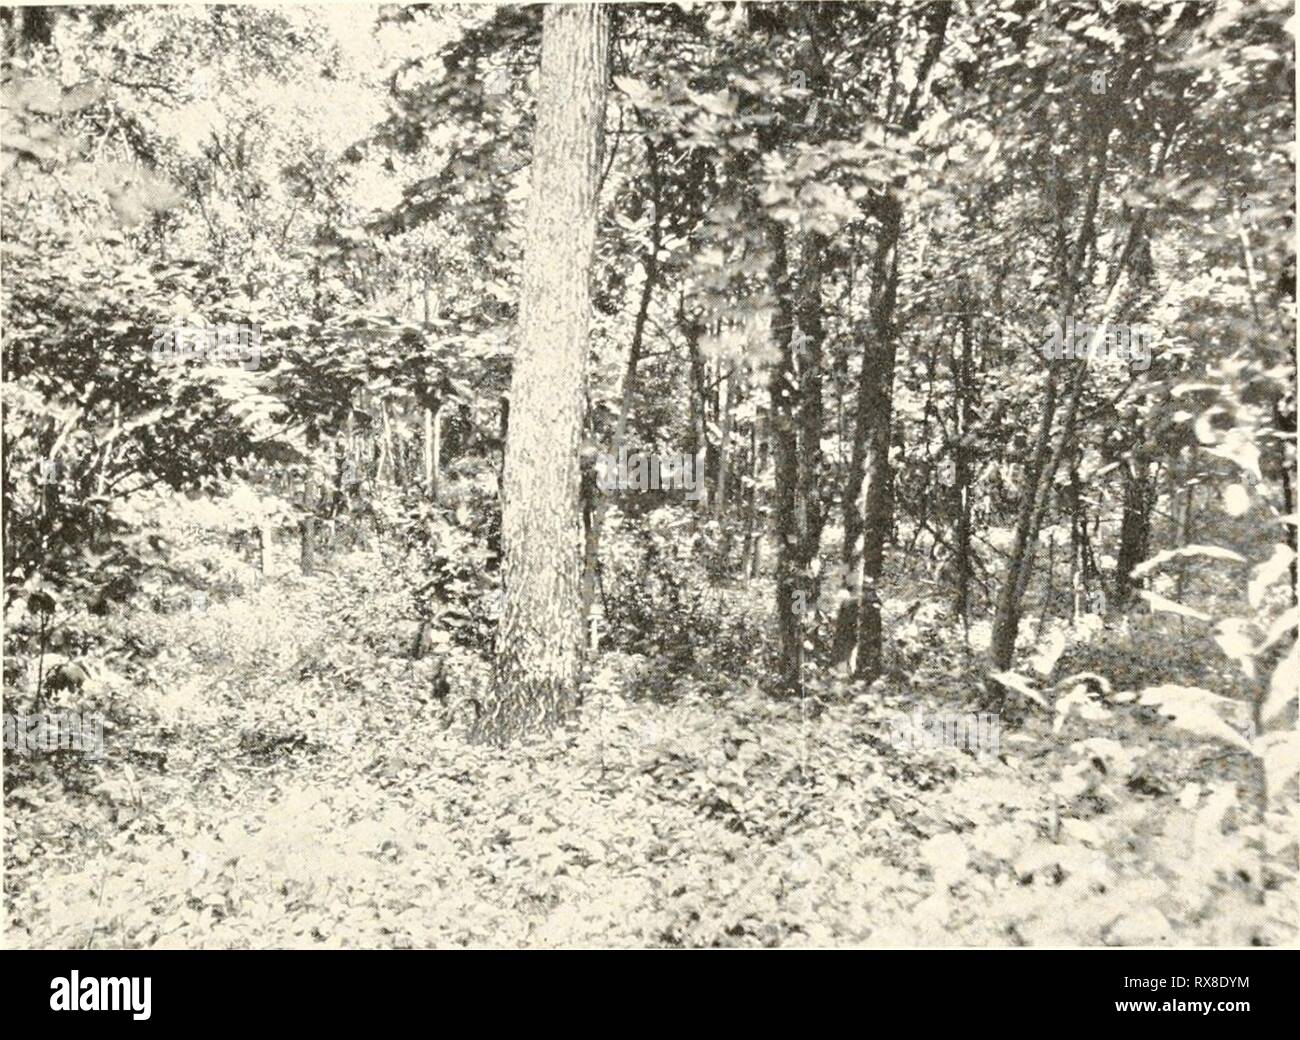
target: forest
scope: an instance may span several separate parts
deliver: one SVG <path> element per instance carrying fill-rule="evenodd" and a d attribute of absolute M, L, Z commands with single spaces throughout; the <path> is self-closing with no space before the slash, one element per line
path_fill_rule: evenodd
<path fill-rule="evenodd" d="M 1300 939 L 1296 491 L 1295 8 L 1281 0 L 914 0 L 899 2 L 0 7 L 0 314 L 3 495 L 4 946 L 32 949 L 1282 946 Z"/>

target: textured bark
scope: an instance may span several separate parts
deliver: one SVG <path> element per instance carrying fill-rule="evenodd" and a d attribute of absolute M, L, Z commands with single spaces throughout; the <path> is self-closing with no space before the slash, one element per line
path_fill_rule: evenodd
<path fill-rule="evenodd" d="M 439 466 L 437 457 L 439 442 L 437 435 L 440 415 L 432 408 L 426 406 L 423 410 L 424 426 L 424 463 L 426 492 L 430 499 L 436 501 L 437 495 Z"/>
<path fill-rule="evenodd" d="M 1050 367 L 1032 453 L 1026 473 L 1026 490 L 1019 509 L 1010 559 L 998 597 L 993 626 L 990 656 L 994 669 L 1005 670 L 1011 667 L 1020 622 L 1023 596 L 1032 570 L 1038 536 L 1066 439 L 1071 435 L 1087 368 L 1087 359 L 1075 362 L 1068 389 L 1059 439 L 1053 448 L 1052 430 L 1057 410 L 1059 366 Z M 1064 328 L 1073 311 L 1081 272 L 1094 232 L 1094 225 L 1108 151 L 1104 143 L 1093 165 L 1085 208 L 1072 256 L 1068 257 L 1063 235 L 1060 250 L 1060 293 L 1057 322 L 1059 328 Z"/>
<path fill-rule="evenodd" d="M 1140 451 L 1124 468 L 1123 508 L 1113 593 L 1110 603 L 1111 608 L 1117 615 L 1127 607 L 1131 599 L 1134 585 L 1132 575 L 1132 570 L 1149 556 L 1151 522 L 1156 502 L 1156 487 L 1149 474 L 1149 464 Z"/>
<path fill-rule="evenodd" d="M 898 274 L 897 250 L 901 223 L 901 208 L 891 196 L 882 200 L 881 229 L 873 259 L 869 323 L 856 404 L 855 435 L 843 499 L 844 538 L 841 559 L 845 596 L 838 613 L 833 657 L 838 664 L 849 661 L 857 647 L 856 672 L 865 675 L 870 671 L 870 661 L 864 661 L 862 646 L 876 647 L 866 655 L 879 663 L 882 634 L 875 586 L 882 569 L 884 536 L 888 528 L 888 497 L 883 483 L 890 479 L 889 462 L 890 415 L 896 349 L 894 319 Z M 873 545 L 868 566 L 867 540 Z M 871 581 L 864 596 L 867 579 Z"/>
<path fill-rule="evenodd" d="M 648 139 L 646 147 L 654 209 L 650 246 L 642 257 L 644 281 L 634 322 L 611 453 L 616 458 L 626 441 L 626 429 L 636 388 L 649 309 L 659 278 L 658 256 L 661 242 L 660 208 L 660 185 L 657 148 Z M 600 580 L 599 546 L 609 499 L 596 488 L 594 479 L 588 479 L 591 501 L 590 516 L 585 525 L 583 600 L 584 617 L 590 617 L 595 600 L 597 585 Z"/>
<path fill-rule="evenodd" d="M 773 222 L 769 226 L 772 259 L 769 274 L 771 291 L 776 303 L 771 334 L 779 357 L 769 375 L 769 392 L 771 408 L 770 433 L 775 472 L 774 523 L 777 542 L 776 580 L 776 600 L 781 659 L 779 681 L 782 692 L 796 696 L 802 689 L 802 632 L 800 615 L 796 610 L 796 593 L 801 591 L 802 579 L 800 565 L 801 541 L 797 510 L 798 488 L 798 451 L 796 423 L 797 386 L 792 342 L 793 320 L 790 303 L 785 227 Z"/>
<path fill-rule="evenodd" d="M 562 722 L 576 711 L 577 682 L 583 643 L 581 604 L 582 529 L 580 499 L 580 443 L 583 430 L 591 311 L 590 284 L 596 225 L 597 181 L 601 160 L 609 20 L 602 5 L 556 5 L 545 8 L 541 50 L 541 67 L 520 312 L 519 344 L 513 367 L 503 478 L 504 611 L 497 642 L 496 689 L 474 735 L 498 744 Z"/>
<path fill-rule="evenodd" d="M 970 605 L 972 520 L 970 446 L 967 442 L 972 422 L 973 385 L 971 301 L 968 295 L 963 293 L 961 323 L 962 342 L 960 359 L 956 371 L 957 399 L 955 409 L 957 439 L 955 447 L 954 472 L 957 502 L 957 517 L 955 529 L 954 550 L 956 569 L 956 609 L 968 635 Z"/>
<path fill-rule="evenodd" d="M 867 485 L 862 526 L 862 569 L 863 579 L 858 616 L 856 674 L 870 682 L 882 672 L 883 632 L 879 586 L 883 572 L 884 546 L 890 532 L 893 476 L 890 455 L 892 424 L 892 395 L 897 348 L 895 313 L 898 278 L 898 242 L 901 224 L 901 208 L 891 195 L 884 203 L 882 239 L 888 246 L 879 275 L 882 290 L 873 301 L 873 332 L 864 362 L 863 380 L 867 383 L 869 428 L 867 451 Z"/>
<path fill-rule="evenodd" d="M 894 315 L 898 278 L 897 254 L 903 214 L 898 194 L 903 189 L 905 181 L 898 177 L 880 202 L 881 227 L 872 265 L 870 319 L 857 398 L 852 452 L 842 500 L 844 536 L 840 563 L 844 593 L 837 617 L 832 656 L 834 663 L 850 663 L 857 648 L 856 672 L 866 675 L 862 648 L 875 646 L 866 656 L 879 662 L 881 635 L 878 593 L 874 586 L 880 575 L 884 538 L 890 528 L 891 492 L 892 476 L 889 472 L 890 419 L 894 362 L 896 353 Z M 929 78 L 941 53 L 952 6 L 938 3 L 931 8 L 928 44 L 899 125 L 904 136 L 919 128 Z M 868 527 L 871 540 L 877 544 L 873 576 L 867 573 Z M 864 595 L 864 582 L 870 575 L 873 587 Z"/>
<path fill-rule="evenodd" d="M 728 451 L 737 396 L 738 364 L 734 360 L 727 362 L 726 389 L 723 398 L 724 402 L 718 454 L 718 473 L 714 507 L 715 518 L 721 520 L 725 514 L 729 455 Z"/>
<path fill-rule="evenodd" d="M 822 313 L 822 289 L 826 252 L 826 237 L 814 231 L 804 236 L 800 264 L 800 282 L 795 307 L 800 333 L 799 351 L 797 357 L 799 372 L 799 448 L 800 568 L 807 576 L 811 564 L 819 555 L 824 519 L 821 496 L 823 458 L 821 444 L 824 410 L 822 387 L 824 329 Z M 815 579 L 806 577 L 808 603 L 816 602 L 818 592 Z"/>

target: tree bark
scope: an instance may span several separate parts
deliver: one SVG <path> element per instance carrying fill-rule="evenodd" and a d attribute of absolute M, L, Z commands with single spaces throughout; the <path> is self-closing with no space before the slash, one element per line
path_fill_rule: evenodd
<path fill-rule="evenodd" d="M 835 663 L 855 663 L 858 674 L 865 674 L 862 647 L 868 647 L 867 657 L 879 661 L 881 634 L 878 594 L 874 586 L 880 576 L 881 562 L 875 562 L 870 595 L 862 593 L 867 571 L 868 529 L 871 541 L 880 543 L 875 553 L 883 562 L 883 539 L 890 526 L 891 488 L 879 486 L 881 480 L 890 479 L 888 451 L 890 440 L 889 412 L 892 407 L 892 384 L 896 350 L 894 316 L 898 279 L 898 249 L 903 212 L 897 194 L 904 187 L 904 179 L 896 178 L 891 191 L 884 192 L 880 205 L 881 226 L 873 259 L 868 338 L 858 390 L 853 445 L 842 502 L 844 537 L 840 564 L 843 587 L 831 657 Z M 899 124 L 903 135 L 913 134 L 919 126 L 929 78 L 939 58 L 951 13 L 951 5 L 935 4 L 932 9 L 927 46 L 918 69 L 916 79 Z M 862 497 L 865 482 L 868 494 Z"/>
<path fill-rule="evenodd" d="M 801 592 L 802 578 L 799 562 L 802 544 L 797 513 L 798 495 L 798 451 L 796 421 L 796 399 L 798 391 L 794 362 L 793 321 L 790 299 L 785 227 L 773 221 L 769 225 L 769 239 L 772 258 L 769 274 L 771 293 L 776 302 L 772 325 L 772 335 L 779 359 L 769 374 L 770 432 L 775 471 L 774 521 L 777 540 L 776 585 L 777 620 L 780 639 L 779 681 L 781 692 L 797 696 L 802 690 L 802 631 L 801 614 L 796 608 L 796 594 Z"/>
<path fill-rule="evenodd" d="M 642 257 L 644 279 L 634 323 L 622 388 L 619 410 L 612 447 L 612 455 L 617 458 L 626 440 L 626 429 L 637 384 L 638 370 L 643 348 L 645 327 L 659 272 L 658 257 L 661 241 L 660 206 L 660 186 L 657 148 L 648 138 L 646 146 L 654 209 L 650 247 Z M 583 595 L 583 617 L 590 617 L 595 602 L 597 585 L 600 580 L 599 567 L 599 545 L 609 498 L 594 487 L 594 481 L 589 481 L 595 501 L 585 533 Z"/>
<path fill-rule="evenodd" d="M 426 407 L 423 409 L 424 427 L 424 471 L 426 492 L 430 499 L 436 501 L 438 482 L 438 470 L 437 451 L 438 447 L 437 428 L 440 424 L 434 408 Z"/>
<path fill-rule="evenodd" d="M 856 405 L 855 435 L 843 499 L 844 537 L 841 560 L 845 594 L 838 612 L 833 657 L 837 664 L 849 662 L 857 649 L 855 672 L 865 677 L 880 665 L 882 635 L 876 585 L 882 573 L 884 536 L 888 528 L 888 490 L 881 485 L 892 477 L 889 463 L 890 417 L 896 348 L 894 318 L 898 276 L 898 246 L 901 224 L 901 207 L 891 194 L 881 200 L 881 230 L 873 260 L 870 318 Z"/>
<path fill-rule="evenodd" d="M 799 472 L 800 544 L 799 563 L 809 603 L 817 602 L 819 582 L 810 572 L 813 561 L 818 558 L 824 521 L 821 496 L 823 459 L 821 447 L 824 407 L 822 390 L 824 329 L 822 313 L 822 287 L 827 243 L 824 235 L 811 231 L 804 236 L 800 267 L 800 281 L 795 308 L 800 332 L 798 359 L 800 387 L 799 394 Z"/>
<path fill-rule="evenodd" d="M 968 440 L 972 421 L 972 345 L 971 301 L 968 293 L 963 293 L 961 323 L 962 344 L 960 358 L 955 373 L 957 403 L 955 408 L 957 437 L 954 453 L 954 481 L 956 486 L 957 510 L 954 551 L 956 558 L 956 606 L 965 634 L 969 637 L 970 588 L 972 577 L 971 550 L 972 531 L 971 470 Z"/>
<path fill-rule="evenodd" d="M 857 654 L 855 674 L 869 682 L 881 674 L 883 663 L 883 630 L 879 589 L 883 570 L 884 546 L 889 534 L 893 476 L 890 458 L 892 423 L 892 393 L 897 347 L 895 312 L 898 278 L 898 242 L 901 224 L 901 207 L 891 195 L 884 200 L 882 238 L 888 245 L 884 270 L 878 271 L 883 289 L 877 298 L 872 316 L 873 336 L 864 363 L 863 379 L 867 382 L 869 426 L 867 487 L 862 527 L 862 566 L 863 584 L 859 598 Z"/>
<path fill-rule="evenodd" d="M 576 713 L 578 675 L 584 640 L 581 601 L 582 533 L 580 497 L 580 447 L 583 430 L 591 310 L 590 287 L 597 216 L 597 184 L 602 154 L 609 25 L 604 5 L 550 5 L 544 10 L 539 89 L 533 147 L 532 186 L 520 304 L 519 344 L 513 367 L 503 480 L 504 610 L 497 642 L 496 687 L 473 735 L 499 744 L 560 723 Z"/>
<path fill-rule="evenodd" d="M 1123 507 L 1115 577 L 1111 605 L 1112 610 L 1117 616 L 1129 606 L 1134 588 L 1132 570 L 1148 557 L 1151 531 L 1151 519 L 1155 504 L 1155 486 L 1149 475 L 1149 465 L 1144 454 L 1139 449 L 1124 466 Z"/>
<path fill-rule="evenodd" d="M 1086 359 L 1076 362 L 1070 381 L 1059 439 L 1053 448 L 1052 430 L 1057 408 L 1059 368 L 1053 363 L 1049 371 L 1032 454 L 1026 473 L 1026 489 L 1017 518 L 1011 555 L 996 606 L 991 643 L 991 661 L 997 671 L 1011 668 L 1021 616 L 1022 599 L 1032 569 L 1038 535 L 1066 442 L 1071 435 L 1088 364 Z M 1060 248 L 1060 294 L 1057 318 L 1058 328 L 1064 329 L 1073 311 L 1084 261 L 1093 237 L 1101 184 L 1106 167 L 1108 137 L 1104 137 L 1093 167 L 1085 207 L 1071 257 L 1063 239 Z"/>

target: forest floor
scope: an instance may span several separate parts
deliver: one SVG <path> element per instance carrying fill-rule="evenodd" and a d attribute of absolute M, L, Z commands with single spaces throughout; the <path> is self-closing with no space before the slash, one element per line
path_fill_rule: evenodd
<path fill-rule="evenodd" d="M 843 686 L 814 720 L 804 704 L 772 701 L 741 681 L 722 696 L 683 684 L 671 705 L 626 698 L 631 675 L 654 663 L 612 652 L 598 658 L 577 730 L 502 751 L 465 743 L 463 710 L 430 697 L 435 660 L 411 661 L 401 635 L 402 599 L 379 556 L 354 552 L 313 578 L 285 577 L 198 612 L 136 612 L 123 621 L 139 659 L 99 673 L 80 694 L 107 714 L 104 755 L 7 756 L 7 945 L 76 948 L 550 946 L 1003 945 L 1281 942 L 1295 918 L 1294 885 L 1267 887 L 1261 903 L 1247 824 L 1231 812 L 1249 781 L 1244 756 L 1181 744 L 1133 708 L 1079 699 L 1079 711 L 1105 722 L 1032 710 L 993 752 L 902 746 L 888 739 L 891 713 L 972 710 L 976 692 L 939 656 L 903 683 Z M 457 674 L 486 676 L 486 664 L 463 653 Z"/>

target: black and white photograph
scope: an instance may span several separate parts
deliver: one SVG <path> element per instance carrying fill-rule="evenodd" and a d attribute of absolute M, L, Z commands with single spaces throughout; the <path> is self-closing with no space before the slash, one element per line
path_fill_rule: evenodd
<path fill-rule="evenodd" d="M 70 1021 L 166 1022 L 164 984 L 140 951 L 921 950 L 970 951 L 1154 951 L 1145 974 L 1117 967 L 1093 1001 L 1114 1020 L 1164 1012 L 1238 1021 L 1267 996 L 1247 969 L 1212 969 L 1215 954 L 1300 944 L 1296 390 L 1296 21 L 1290 0 L 882 0 L 878 2 L 110 4 L 0 6 L 0 388 L 3 503 L 3 943 L 51 969 L 21 999 Z"/>

